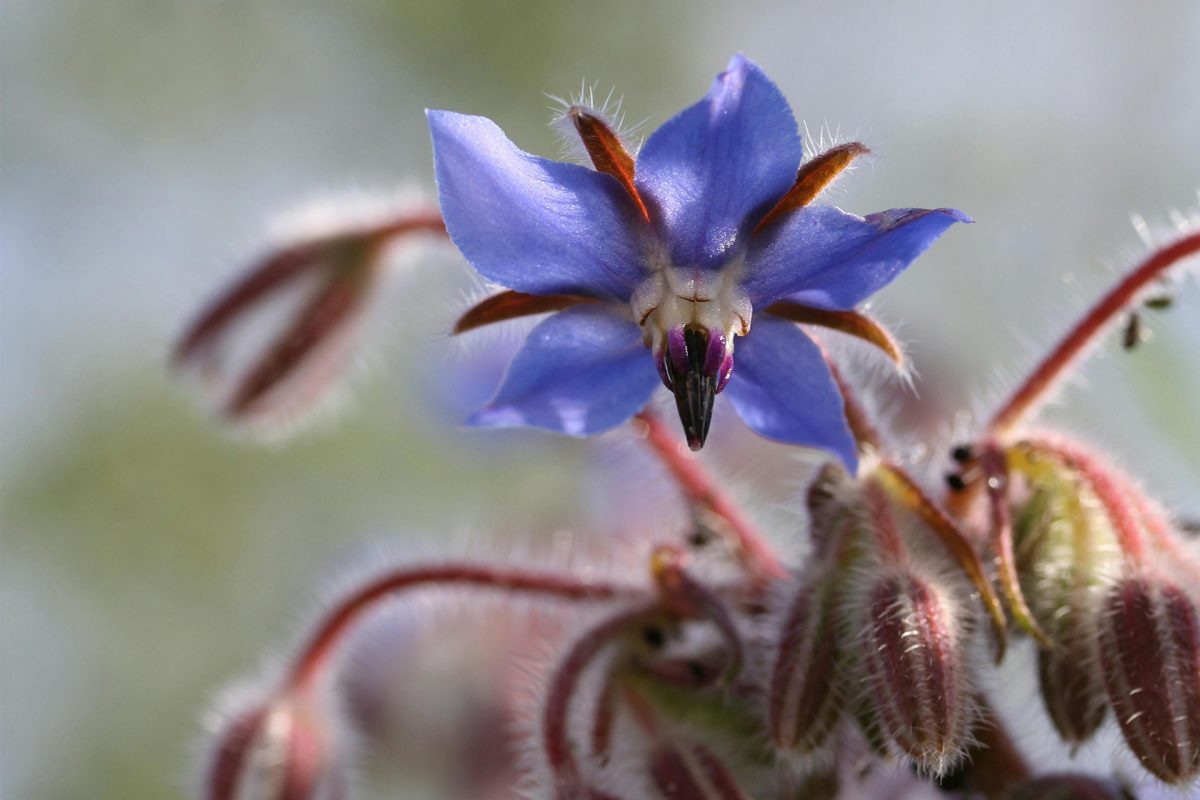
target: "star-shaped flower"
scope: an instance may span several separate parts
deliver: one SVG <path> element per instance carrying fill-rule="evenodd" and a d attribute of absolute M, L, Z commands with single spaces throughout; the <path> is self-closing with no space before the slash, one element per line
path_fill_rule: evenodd
<path fill-rule="evenodd" d="M 743 421 L 765 438 L 826 449 L 853 469 L 857 457 L 840 394 L 820 349 L 795 322 L 830 326 L 868 339 L 898 355 L 885 331 L 852 309 L 899 274 L 952 223 L 970 220 L 957 210 L 892 209 L 863 218 L 810 201 L 866 147 L 844 144 L 802 164 L 802 141 L 787 101 L 759 67 L 738 54 L 704 97 L 651 134 L 635 160 L 601 115 L 576 105 L 567 111 L 596 169 L 542 159 L 519 150 L 490 119 L 443 111 L 429 111 L 441 208 L 453 242 L 482 277 L 511 289 L 486 300 L 459 320 L 458 331 L 517 316 L 556 311 L 536 327 L 512 362 L 494 399 L 469 420 L 476 426 L 533 426 L 581 436 L 606 431 L 631 417 L 646 404 L 659 380 L 674 392 L 688 443 L 697 450 L 705 440 L 716 394 L 726 392 Z"/>

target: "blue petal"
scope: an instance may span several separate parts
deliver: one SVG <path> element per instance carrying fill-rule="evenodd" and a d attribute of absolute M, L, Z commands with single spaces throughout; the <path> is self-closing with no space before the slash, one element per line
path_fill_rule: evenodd
<path fill-rule="evenodd" d="M 972 222 L 970 218 L 954 209 L 892 209 L 862 218 L 829 206 L 811 206 L 796 211 L 776 228 L 768 228 L 754 239 L 746 257 L 746 269 L 742 284 L 756 306 L 786 297 L 814 307 L 836 310 L 849 310 L 889 283 L 955 222 Z"/>
<path fill-rule="evenodd" d="M 851 474 L 855 474 L 857 465 L 856 444 L 845 417 L 841 395 L 817 346 L 793 323 L 766 316 L 756 316 L 750 333 L 736 343 L 734 372 L 725 390 L 744 423 L 762 436 L 790 444 L 820 448 L 838 456 Z"/>
<path fill-rule="evenodd" d="M 718 267 L 728 258 L 736 243 L 793 184 L 803 148 L 793 115 L 783 95 L 757 66 L 740 55 L 733 57 L 726 71 L 718 75 L 705 98 L 668 121 L 651 135 L 640 152 L 636 166 L 636 185 L 663 225 L 673 263 L 678 266 Z"/>
<path fill-rule="evenodd" d="M 518 149 L 493 122 L 484 118 L 430 109 L 427 114 L 431 130 L 440 203 L 450 237 L 475 269 L 487 279 L 516 290 L 536 294 L 572 293 L 603 298 L 627 299 L 643 276 L 643 259 L 631 225 L 640 223 L 632 202 L 614 178 L 579 166 L 540 159 Z"/>
<path fill-rule="evenodd" d="M 468 421 L 470 425 L 484 427 L 533 426 L 581 437 L 611 429 L 641 410 L 660 381 L 652 359 L 644 345 L 639 328 L 622 313 L 602 305 L 577 306 L 551 316 L 535 327 L 510 365 L 496 397 Z"/>

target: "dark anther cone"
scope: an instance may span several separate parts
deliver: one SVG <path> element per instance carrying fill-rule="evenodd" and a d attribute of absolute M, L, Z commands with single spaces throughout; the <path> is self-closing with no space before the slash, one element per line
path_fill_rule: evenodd
<path fill-rule="evenodd" d="M 708 435 L 718 382 L 718 374 L 706 374 L 705 369 L 708 346 L 708 332 L 701 328 L 688 326 L 684 331 L 684 343 L 686 351 L 685 364 L 678 364 L 672 353 L 665 359 L 673 389 L 681 422 L 690 448 L 694 451 L 701 449 Z"/>

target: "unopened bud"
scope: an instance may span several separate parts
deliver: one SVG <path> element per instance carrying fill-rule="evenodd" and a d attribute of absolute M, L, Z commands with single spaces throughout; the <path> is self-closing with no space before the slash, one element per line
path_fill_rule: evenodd
<path fill-rule="evenodd" d="M 413 232 L 443 232 L 440 216 L 429 211 L 364 222 L 347 222 L 323 232 L 302 234 L 266 254 L 220 294 L 185 330 L 171 356 L 176 367 L 198 378 L 201 390 L 228 421 L 269 429 L 290 421 L 322 400 L 350 362 L 354 333 L 377 283 L 383 249 L 396 238 Z"/>
<path fill-rule="evenodd" d="M 1181 784 L 1200 775 L 1200 626 L 1195 598 L 1170 580 L 1148 572 L 1122 580 L 1105 597 L 1100 628 L 1100 654 L 1108 696 L 1128 746 L 1147 770 L 1168 783 Z"/>
<path fill-rule="evenodd" d="M 340 796 L 344 791 L 346 778 L 330 721 L 309 696 L 286 695 L 265 706 L 256 706 L 231 717 L 219 734 L 207 768 L 202 796 L 207 800 L 323 800 Z"/>
<path fill-rule="evenodd" d="M 699 743 L 685 744 L 663 743 L 656 747 L 650 756 L 649 773 L 653 784 L 663 800 L 746 800 L 747 796 L 739 786 L 731 771 L 714 752 Z"/>
<path fill-rule="evenodd" d="M 814 580 L 802 586 L 791 601 L 778 636 L 768 698 L 769 734 L 778 748 L 810 752 L 821 746 L 835 727 L 842 712 L 837 628 L 839 599 L 837 591 L 839 584 L 836 575 L 817 575 Z"/>
<path fill-rule="evenodd" d="M 1043 476 L 1039 486 L 1017 512 L 1014 529 L 1014 539 L 1021 590 L 1038 625 L 1055 645 L 1038 653 L 1040 687 L 1048 715 L 1063 740 L 1075 745 L 1089 740 L 1103 723 L 1107 710 L 1103 680 L 1096 650 L 1096 625 L 1100 599 L 1123 560 L 1111 527 L 1087 490 L 1068 471 L 1059 469 Z"/>
<path fill-rule="evenodd" d="M 863 634 L 856 644 L 855 656 L 861 665 L 867 693 L 864 698 L 883 735 L 911 758 L 918 769 L 940 776 L 957 764 L 965 750 L 977 708 L 968 684 L 967 644 L 969 626 L 961 619 L 952 596 L 946 589 L 907 570 L 878 578 L 862 598 Z"/>

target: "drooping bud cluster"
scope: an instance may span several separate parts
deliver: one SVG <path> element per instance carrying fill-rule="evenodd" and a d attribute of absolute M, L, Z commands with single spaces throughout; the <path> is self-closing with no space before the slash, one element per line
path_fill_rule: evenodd
<path fill-rule="evenodd" d="M 1008 463 L 1027 485 L 1014 489 L 1016 563 L 1022 590 L 1037 621 L 1053 643 L 1039 652 L 1039 678 L 1048 714 L 1065 742 L 1076 744 L 1086 741 L 1101 727 L 1110 707 L 1131 751 L 1147 770 L 1168 783 L 1182 784 L 1200 775 L 1200 633 L 1196 589 L 1200 563 L 1194 550 L 1180 538 L 1138 486 L 1085 447 L 1054 437 L 1030 437 L 1008 448 Z"/>
<path fill-rule="evenodd" d="M 704 100 L 660 129 L 637 158 L 605 113 L 574 102 L 562 114 L 599 176 L 539 159 L 515 148 L 490 121 L 449 112 L 429 112 L 443 213 L 405 214 L 304 233 L 272 251 L 198 316 L 178 341 L 174 364 L 206 379 L 216 403 L 231 422 L 267 422 L 304 411 L 330 387 L 375 287 L 385 246 L 409 233 L 449 234 L 480 275 L 507 288 L 471 307 L 453 327 L 455 334 L 518 317 L 555 313 L 531 333 L 492 403 L 471 424 L 531 425 L 574 434 L 602 432 L 636 415 L 640 438 L 658 452 L 707 538 L 725 539 L 721 568 L 705 572 L 694 530 L 652 551 L 648 580 L 628 585 L 491 565 L 452 563 L 403 568 L 363 583 L 318 621 L 275 690 L 236 710 L 216 733 L 203 787 L 206 800 L 342 800 L 354 741 L 338 713 L 346 635 L 381 601 L 421 586 L 459 586 L 591 605 L 582 622 L 563 613 L 561 634 L 578 623 L 580 631 L 534 676 L 537 728 L 527 739 L 537 787 L 556 800 L 896 797 L 933 775 L 942 791 L 1009 800 L 1124 797 L 1122 786 L 1078 774 L 1034 776 L 976 677 L 985 640 L 974 598 L 990 615 L 997 662 L 1005 655 L 1008 616 L 1037 642 L 1040 689 L 1050 718 L 1064 741 L 1078 746 L 1112 718 L 1146 771 L 1186 791 L 1200 783 L 1200 557 L 1134 484 L 1077 444 L 1026 435 L 1021 426 L 1102 332 L 1124 314 L 1126 350 L 1141 342 L 1139 309 L 1156 304 L 1166 271 L 1200 252 L 1200 225 L 1187 226 L 1121 280 L 1040 363 L 970 445 L 955 449 L 950 511 L 935 503 L 905 469 L 828 351 L 794 326 L 818 326 L 871 343 L 905 369 L 897 340 L 857 307 L 963 214 L 952 210 L 897 209 L 861 219 L 810 203 L 867 148 L 850 142 L 804 160 L 787 190 L 800 153 L 793 117 L 757 68 L 738 55 Z M 732 404 L 748 426 L 771 439 L 823 449 L 841 460 L 822 469 L 807 494 L 811 546 L 806 553 L 778 551 L 731 496 L 684 451 L 646 408 L 654 374 L 628 357 L 646 345 L 676 405 L 691 450 L 704 445 L 716 399 L 732 377 L 737 336 L 741 338 Z M 224 352 L 244 323 L 291 291 L 294 315 L 237 361 Z M 516 769 L 505 769 L 484 796 L 513 796 Z"/>
<path fill-rule="evenodd" d="M 808 495 L 818 541 L 817 554 L 788 603 L 775 650 L 768 705 L 769 730 L 776 747 L 805 754 L 822 747 L 843 718 L 855 718 L 867 738 L 883 750 L 903 756 L 921 771 L 941 775 L 957 765 L 971 740 L 977 712 L 970 676 L 973 622 L 962 603 L 968 592 L 965 581 L 951 577 L 953 564 L 919 515 L 869 473 L 858 483 L 836 480 L 826 471 Z"/>

